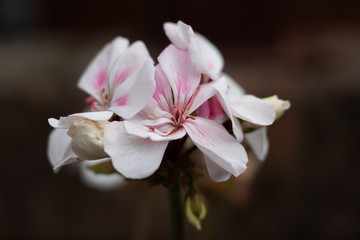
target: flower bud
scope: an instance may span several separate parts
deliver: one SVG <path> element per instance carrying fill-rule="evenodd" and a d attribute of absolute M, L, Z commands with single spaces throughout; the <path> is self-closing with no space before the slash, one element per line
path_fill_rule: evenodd
<path fill-rule="evenodd" d="M 106 121 L 95 121 L 84 118 L 73 122 L 70 126 L 68 132 L 67 132 L 70 137 L 72 137 L 72 141 L 71 144 L 73 152 L 83 160 L 93 160 L 108 157 L 104 150 L 103 142 L 104 140 L 104 130 L 105 126 L 110 122 Z"/>
<path fill-rule="evenodd" d="M 185 214 L 188 221 L 190 223 L 199 230 L 201 230 L 201 220 L 205 219 L 206 213 L 206 208 L 205 201 L 203 197 L 203 196 L 198 193 L 195 193 L 195 194 L 187 196 L 185 200 Z"/>
<path fill-rule="evenodd" d="M 277 95 L 273 95 L 273 96 L 265 98 L 262 99 L 272 104 L 275 110 L 276 114 L 276 119 L 277 119 L 282 116 L 282 115 L 285 111 L 285 110 L 289 109 L 291 105 L 289 101 L 285 100 L 279 99 Z"/>

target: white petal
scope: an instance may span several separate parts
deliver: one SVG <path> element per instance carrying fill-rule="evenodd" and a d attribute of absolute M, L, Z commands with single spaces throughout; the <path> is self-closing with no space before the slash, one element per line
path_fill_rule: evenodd
<path fill-rule="evenodd" d="M 224 60 L 222 55 L 218 49 L 207 39 L 202 35 L 198 33 L 196 33 L 196 38 L 198 42 L 205 61 L 209 69 L 215 73 L 218 74 L 221 72 L 224 66 Z"/>
<path fill-rule="evenodd" d="M 189 40 L 185 38 L 184 33 L 178 26 L 177 24 L 169 22 L 166 22 L 163 27 L 164 27 L 165 33 L 169 39 L 176 47 L 180 49 L 185 50 L 188 48 Z"/>
<path fill-rule="evenodd" d="M 80 176 L 83 182 L 88 186 L 96 189 L 102 191 L 111 190 L 119 187 L 123 185 L 125 180 L 123 176 L 122 176 L 118 173 L 117 172 L 109 174 L 103 174 L 95 173 L 87 167 L 92 165 L 102 163 L 100 162 L 110 161 L 110 159 L 100 159 L 102 160 L 84 161 L 79 164 L 79 166 Z"/>
<path fill-rule="evenodd" d="M 67 135 L 67 130 L 65 129 L 54 129 L 50 134 L 48 139 L 48 143 L 47 154 L 51 164 L 55 172 L 58 172 L 59 170 L 62 166 L 71 162 L 75 162 L 77 157 L 73 152 L 71 148 L 71 142 L 72 138 Z"/>
<path fill-rule="evenodd" d="M 198 89 L 193 98 L 191 106 L 189 110 L 189 113 L 191 113 L 195 111 L 200 106 L 210 98 L 216 94 L 216 89 L 212 86 L 215 84 L 211 83 L 204 83 L 206 84 L 201 84 Z"/>
<path fill-rule="evenodd" d="M 200 83 L 201 74 L 195 70 L 190 60 L 189 55 L 186 51 L 183 51 L 178 49 L 172 45 L 170 45 L 162 52 L 158 58 L 159 63 L 163 71 L 166 76 L 172 87 L 174 98 L 174 105 L 179 103 L 183 104 L 187 103 Z"/>
<path fill-rule="evenodd" d="M 48 121 L 51 126 L 55 128 L 61 128 L 68 129 L 72 123 L 76 121 L 84 118 L 95 121 L 106 121 L 110 119 L 113 114 L 111 111 L 99 111 L 97 112 L 91 112 L 77 113 L 69 115 L 66 117 L 62 117 L 58 120 L 51 118 Z"/>
<path fill-rule="evenodd" d="M 154 173 L 160 165 L 166 148 L 168 144 L 168 141 L 152 141 L 146 137 L 146 139 L 136 136 L 128 134 L 124 127 L 123 122 L 112 122 L 105 130 L 105 134 L 104 147 L 106 152 L 108 153 L 112 160 L 114 168 L 127 178 L 136 179 L 146 178 Z"/>
<path fill-rule="evenodd" d="M 239 83 L 234 80 L 231 76 L 223 72 L 222 71 L 221 76 L 225 78 L 227 83 L 228 87 L 227 95 L 230 96 L 238 96 L 245 95 L 245 90 L 241 87 Z"/>
<path fill-rule="evenodd" d="M 126 130 L 129 134 L 135 135 L 142 138 L 149 138 L 153 141 L 167 141 L 179 139 L 185 136 L 186 132 L 184 128 L 179 128 L 175 127 L 171 124 L 168 123 L 163 125 L 163 128 L 151 128 L 134 122 L 128 121 L 124 121 L 124 126 Z"/>
<path fill-rule="evenodd" d="M 131 118 L 135 115 L 142 109 L 143 109 L 153 96 L 155 89 L 154 71 L 155 71 L 152 60 L 148 60 L 142 67 L 138 73 L 133 75 L 133 77 L 129 77 L 126 81 L 133 83 L 129 84 L 124 82 L 113 97 L 112 101 L 112 105 L 109 109 L 113 111 L 117 114 L 125 119 Z"/>
<path fill-rule="evenodd" d="M 257 129 L 249 133 L 245 134 L 245 139 L 253 151 L 255 155 L 260 161 L 264 161 L 268 153 L 269 149 L 269 141 L 267 135 L 267 130 L 266 126 L 261 128 Z"/>
<path fill-rule="evenodd" d="M 260 125 L 265 126 L 272 124 L 275 119 L 276 114 L 272 104 L 251 95 L 244 95 L 242 96 L 229 96 L 229 100 L 231 107 L 231 111 L 233 115 L 239 118 L 252 123 Z"/>
<path fill-rule="evenodd" d="M 222 108 L 229 118 L 232 124 L 232 129 L 235 136 L 238 141 L 242 141 L 243 137 L 242 128 L 241 128 L 239 120 L 233 117 L 232 109 L 231 108 L 229 100 L 228 102 L 227 89 L 227 83 L 225 79 L 226 78 L 221 78 L 216 81 L 214 81 L 213 86 L 217 91 L 217 98 L 222 107 Z"/>
<path fill-rule="evenodd" d="M 236 176 L 240 175 L 246 168 L 246 164 L 248 160 L 246 152 L 242 145 L 234 138 L 229 134 L 223 126 L 214 121 L 198 117 L 196 117 L 195 120 L 187 119 L 183 125 L 190 137 L 194 143 L 200 150 L 205 155 L 212 161 L 221 168 L 232 174 Z"/>
<path fill-rule="evenodd" d="M 222 182 L 226 181 L 231 177 L 231 173 L 225 170 L 210 159 L 208 157 L 204 156 L 205 161 L 208 172 L 209 175 L 212 180 L 216 182 Z"/>
<path fill-rule="evenodd" d="M 155 68 L 155 75 L 156 87 L 155 92 L 153 98 L 157 101 L 157 105 L 163 110 L 168 112 L 172 112 L 171 111 L 173 104 L 173 97 L 170 83 L 162 69 L 160 65 L 158 64 Z"/>
<path fill-rule="evenodd" d="M 129 41 L 126 39 L 121 37 L 117 37 L 110 43 L 103 47 L 103 48 L 95 57 L 90 63 L 80 78 L 77 86 L 101 102 L 102 100 L 99 94 L 102 88 L 107 88 L 107 72 L 109 67 L 116 58 L 128 47 Z"/>
<path fill-rule="evenodd" d="M 109 72 L 108 85 L 110 90 L 110 95 L 111 103 L 114 104 L 117 100 L 125 92 L 132 87 L 135 83 L 129 79 L 133 74 L 138 75 L 139 71 L 148 60 L 152 61 L 147 49 L 144 43 L 139 41 L 133 43 L 130 47 L 119 56 L 111 67 Z M 120 90 L 120 93 L 116 92 Z"/>

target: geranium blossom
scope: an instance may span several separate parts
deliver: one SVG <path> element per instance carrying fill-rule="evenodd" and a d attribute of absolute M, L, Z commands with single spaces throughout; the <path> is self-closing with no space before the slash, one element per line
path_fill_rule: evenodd
<path fill-rule="evenodd" d="M 256 125 L 257 126 L 267 126 L 273 123 L 276 117 L 276 106 L 269 101 L 265 101 L 254 96 L 245 94 L 245 91 L 228 75 L 222 72 L 224 64 L 223 58 L 219 50 L 208 40 L 203 36 L 194 32 L 190 26 L 180 21 L 177 24 L 169 23 L 164 24 L 165 33 L 173 44 L 179 48 L 189 51 L 194 66 L 205 75 L 204 81 L 217 80 L 222 76 L 226 77 L 227 84 L 227 88 L 215 86 L 218 92 L 215 99 L 204 103 L 199 109 L 202 116 L 213 119 L 221 115 L 212 113 L 219 113 L 219 108 L 216 104 L 218 100 L 232 122 L 234 134 L 240 142 L 243 137 L 242 133 L 236 118 L 238 118 Z M 260 128 L 246 134 L 245 139 L 253 150 L 255 154 L 260 160 L 264 160 L 267 154 L 269 146 L 266 128 Z M 287 106 L 288 100 L 280 106 Z"/>
<path fill-rule="evenodd" d="M 259 125 L 266 126 L 272 124 L 275 118 L 275 113 L 272 105 L 252 95 L 236 94 L 228 96 L 229 88 L 236 83 L 232 79 L 222 72 L 224 61 L 220 51 L 208 40 L 203 36 L 197 33 L 195 33 L 191 27 L 180 21 L 176 24 L 170 22 L 164 24 L 165 33 L 173 44 L 178 48 L 188 51 L 190 56 L 191 61 L 195 68 L 204 75 L 203 80 L 206 82 L 210 80 L 216 81 L 224 75 L 228 85 L 214 85 L 217 91 L 216 98 L 212 102 L 216 104 L 206 103 L 200 107 L 201 111 L 205 113 L 204 117 L 216 118 L 219 115 L 207 115 L 207 113 L 218 112 L 219 107 L 216 102 L 219 102 L 232 123 L 234 133 L 238 140 L 241 141 L 243 137 L 239 123 L 236 118 L 238 118 Z"/>
<path fill-rule="evenodd" d="M 103 133 L 108 121 L 115 113 L 123 119 L 131 118 L 141 110 L 151 98 L 155 89 L 153 62 L 144 44 L 139 41 L 134 43 L 128 48 L 128 40 L 120 37 L 118 37 L 103 48 L 89 65 L 80 79 L 78 86 L 92 96 L 88 100 L 91 112 L 74 114 L 59 119 L 61 120 L 49 119 L 49 124 L 56 128 L 65 130 L 57 130 L 50 136 L 49 140 L 48 155 L 55 171 L 63 165 L 71 162 L 85 160 L 93 160 L 105 158 L 109 158 L 103 148 Z M 138 87 L 141 84 L 142 88 Z"/>
<path fill-rule="evenodd" d="M 152 100 L 143 111 L 129 121 L 111 122 L 105 130 L 105 150 L 112 159 L 114 167 L 127 178 L 144 178 L 150 176 L 159 167 L 169 141 L 179 139 L 188 134 L 194 143 L 205 156 L 205 161 L 211 178 L 216 181 L 223 181 L 228 179 L 231 174 L 238 176 L 246 169 L 247 155 L 241 144 L 225 130 L 223 126 L 215 121 L 197 116 L 196 111 L 200 105 L 216 94 L 215 85 L 226 85 L 226 80 L 220 79 L 216 82 L 201 84 L 201 73 L 197 71 L 193 65 L 188 52 L 178 49 L 171 44 L 161 54 L 158 59 L 159 63 L 155 68 L 156 89 Z"/>

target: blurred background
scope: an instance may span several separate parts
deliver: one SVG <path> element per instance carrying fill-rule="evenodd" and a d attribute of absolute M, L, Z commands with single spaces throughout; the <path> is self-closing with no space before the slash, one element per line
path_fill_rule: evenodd
<path fill-rule="evenodd" d="M 85 105 L 86 94 L 76 88 L 77 80 L 89 62 L 102 46 L 119 34 L 133 41 L 141 39 L 145 42 L 154 59 L 169 43 L 161 27 L 164 22 L 182 20 L 207 37 L 219 48 L 225 59 L 225 71 L 240 83 L 248 92 L 263 98 L 275 94 L 292 102 L 292 108 L 269 129 L 270 151 L 267 160 L 263 164 L 252 158 L 246 173 L 226 183 L 211 184 L 206 174 L 202 189 L 208 200 L 208 216 L 203 223 L 203 230 L 198 232 L 188 225 L 187 235 L 192 239 L 360 239 L 360 161 L 358 152 L 360 131 L 360 18 L 358 1 L 301 0 L 247 1 L 163 1 L 134 0 L 130 1 L 94 1 L 0 0 L 0 95 L 1 109 L 0 212 L 0 239 L 169 239 L 170 229 L 166 191 L 161 187 L 149 187 L 145 183 L 129 182 L 119 189 L 103 192 L 98 191 L 83 185 L 75 167 L 65 167 L 55 176 L 46 157 L 47 138 L 51 128 L 46 121 L 50 117 L 58 117 L 81 111 Z"/>

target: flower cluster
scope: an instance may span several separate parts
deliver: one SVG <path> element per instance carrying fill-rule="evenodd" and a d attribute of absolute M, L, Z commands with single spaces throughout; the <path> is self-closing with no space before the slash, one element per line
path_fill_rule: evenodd
<path fill-rule="evenodd" d="M 155 63 L 143 42 L 138 41 L 130 45 L 127 39 L 118 37 L 104 47 L 89 65 L 79 80 L 78 87 L 91 95 L 87 100 L 89 107 L 87 112 L 73 114 L 59 119 L 49 119 L 50 125 L 55 128 L 49 138 L 48 156 L 55 172 L 67 163 L 101 161 L 88 167 L 95 172 L 119 173 L 123 177 L 131 179 L 142 179 L 150 177 L 161 171 L 161 166 L 166 164 L 166 169 L 187 168 L 199 163 L 189 162 L 187 153 L 196 148 L 202 152 L 209 176 L 215 181 L 225 181 L 232 175 L 237 176 L 244 172 L 248 160 L 247 153 L 242 144 L 244 139 L 260 160 L 264 159 L 268 150 L 268 145 L 265 126 L 271 125 L 290 105 L 288 101 L 283 101 L 274 96 L 267 99 L 262 99 L 246 94 L 242 88 L 226 74 L 222 72 L 224 61 L 220 52 L 209 40 L 197 33 L 189 26 L 180 21 L 176 23 L 164 23 L 164 30 L 171 43 L 161 53 Z M 175 171 L 160 175 L 164 183 Z"/>

